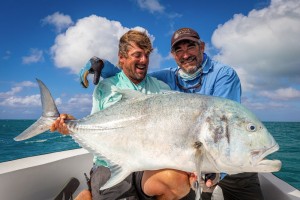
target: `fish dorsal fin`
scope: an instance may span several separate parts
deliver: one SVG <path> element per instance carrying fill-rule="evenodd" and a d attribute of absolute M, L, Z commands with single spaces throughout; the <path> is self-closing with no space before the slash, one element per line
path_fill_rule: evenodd
<path fill-rule="evenodd" d="M 122 168 L 120 165 L 114 165 L 109 167 L 111 172 L 111 176 L 109 180 L 99 189 L 103 190 L 109 188 L 115 185 L 116 185 L 122 181 L 128 176 L 129 176 L 131 172 L 123 170 L 127 167 Z M 132 187 L 131 186 L 128 182 L 128 187 Z M 125 185 L 125 182 L 124 183 Z"/>
<path fill-rule="evenodd" d="M 122 96 L 122 100 L 125 100 L 134 99 L 146 97 L 146 94 L 140 92 L 135 90 L 129 89 L 122 89 L 118 88 L 115 86 L 111 86 L 111 91 L 113 92 L 120 93 Z"/>

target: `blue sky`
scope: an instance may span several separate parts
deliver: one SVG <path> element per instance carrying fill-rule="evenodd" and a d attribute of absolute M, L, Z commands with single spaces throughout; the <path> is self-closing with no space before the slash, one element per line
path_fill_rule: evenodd
<path fill-rule="evenodd" d="M 93 87 L 83 89 L 79 83 L 77 74 L 81 67 L 85 65 L 89 58 L 95 55 L 117 63 L 117 47 L 119 37 L 127 30 L 138 27 L 146 29 L 152 39 L 155 50 L 151 56 L 150 71 L 166 67 L 176 66 L 169 53 L 171 35 L 177 28 L 190 27 L 198 31 L 202 39 L 206 44 L 206 52 L 212 57 L 222 62 L 230 65 L 237 71 L 242 83 L 243 92 L 242 97 L 242 103 L 251 110 L 263 121 L 300 121 L 300 44 L 299 40 L 300 30 L 300 0 L 249 0 L 245 1 L 235 0 L 226 1 L 222 0 L 188 0 L 182 1 L 152 0 L 112 0 L 108 1 L 84 0 L 8 0 L 0 2 L 0 24 L 1 28 L 0 47 L 0 119 L 37 119 L 41 113 L 41 108 L 39 92 L 35 79 L 40 79 L 48 86 L 59 108 L 62 113 L 69 113 L 79 118 L 89 114 L 92 102 L 91 97 Z"/>

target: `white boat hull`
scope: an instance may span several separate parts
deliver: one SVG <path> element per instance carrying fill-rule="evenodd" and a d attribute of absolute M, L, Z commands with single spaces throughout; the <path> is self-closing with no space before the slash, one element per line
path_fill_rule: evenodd
<path fill-rule="evenodd" d="M 0 189 L 1 199 L 6 200 L 22 200 L 26 199 L 35 200 L 49 200 L 54 198 L 61 190 L 66 183 L 71 177 L 75 177 L 80 181 L 80 185 L 74 196 L 75 196 L 82 190 L 87 188 L 86 181 L 84 176 L 84 172 L 88 174 L 92 165 L 92 160 L 93 156 L 84 149 L 73 150 L 60 152 L 10 161 L 8 162 L 0 163 Z M 300 200 L 300 191 L 270 173 L 261 173 L 259 176 L 265 200 Z M 219 196 L 220 189 L 216 192 L 215 197 Z"/>

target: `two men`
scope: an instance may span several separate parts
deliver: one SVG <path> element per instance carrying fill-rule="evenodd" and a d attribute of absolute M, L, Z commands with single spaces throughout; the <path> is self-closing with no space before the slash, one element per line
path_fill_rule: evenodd
<path fill-rule="evenodd" d="M 131 30 L 124 34 L 121 38 L 119 44 L 119 65 L 122 70 L 114 76 L 101 81 L 94 90 L 93 99 L 93 104 L 92 113 L 106 108 L 112 105 L 122 98 L 121 94 L 110 91 L 112 85 L 122 89 L 130 89 L 139 91 L 146 94 L 154 93 L 158 93 L 162 90 L 170 90 L 169 86 L 163 82 L 147 75 L 149 60 L 149 56 L 152 50 L 151 42 L 148 36 L 142 32 Z M 136 172 L 127 177 L 123 182 L 107 190 L 99 191 L 99 189 L 109 178 L 110 172 L 106 163 L 102 160 L 95 157 L 94 162 L 95 164 L 92 170 L 91 175 L 92 199 L 119 199 L 123 198 L 134 199 L 180 199 L 189 193 L 190 189 L 189 175 L 188 173 L 175 170 L 162 170 L 154 171 Z M 64 124 L 65 116 L 61 116 L 52 126 L 51 131 L 57 130 L 62 133 L 69 133 Z M 191 181 L 197 179 L 192 175 Z M 91 198 L 88 194 L 84 199 Z"/>
<path fill-rule="evenodd" d="M 203 41 L 201 41 L 197 32 L 190 28 L 181 28 L 174 33 L 171 40 L 171 52 L 178 66 L 179 67 L 165 69 L 151 73 L 152 76 L 168 84 L 171 89 L 183 92 L 217 96 L 227 98 L 239 102 L 241 101 L 241 87 L 239 78 L 235 71 L 229 66 L 213 60 L 204 53 L 205 45 Z M 260 187 L 257 173 L 243 173 L 226 177 L 219 182 L 219 185 L 222 189 L 225 200 L 234 199 L 252 200 L 257 199 L 263 199 L 262 193 Z M 100 74 L 105 78 L 115 73 L 116 68 L 112 66 L 112 64 L 107 61 L 103 61 L 103 65 L 96 67 L 98 65 L 94 65 L 88 70 L 95 73 L 95 75 Z M 177 186 L 177 190 L 182 187 L 182 184 L 187 183 L 191 174 L 183 173 L 181 175 L 183 181 Z M 134 65 L 135 72 L 144 72 L 145 66 Z M 202 198 L 205 199 L 210 199 L 212 193 L 203 193 Z M 178 180 L 171 176 L 168 183 Z M 144 192 L 147 192 L 147 188 L 142 188 Z M 213 185 L 212 181 L 208 181 L 208 184 Z M 124 72 L 124 67 L 121 66 Z"/>

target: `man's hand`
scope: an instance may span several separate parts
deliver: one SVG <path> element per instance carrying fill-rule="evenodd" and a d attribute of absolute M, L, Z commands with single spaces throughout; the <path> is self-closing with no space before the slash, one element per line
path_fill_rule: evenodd
<path fill-rule="evenodd" d="M 103 69 L 103 65 L 104 65 L 102 60 L 95 56 L 91 58 L 87 63 L 81 70 L 79 74 L 81 83 L 84 88 L 87 88 L 89 85 L 88 79 L 87 78 L 88 74 L 94 74 L 93 81 L 94 85 L 97 85 L 99 81 L 102 69 Z"/>
<path fill-rule="evenodd" d="M 60 117 L 57 118 L 56 121 L 54 121 L 50 128 L 51 133 L 52 132 L 56 131 L 62 134 L 68 134 L 70 133 L 68 128 L 67 127 L 66 123 L 65 125 L 65 120 L 72 120 L 76 119 L 71 115 L 65 114 L 60 114 Z"/>
<path fill-rule="evenodd" d="M 220 179 L 220 174 L 210 173 L 212 174 L 207 174 L 203 175 L 203 178 L 201 175 L 200 184 L 199 186 L 198 178 L 196 173 L 191 173 L 189 174 L 189 178 L 190 184 L 192 189 L 196 191 L 200 185 L 201 188 L 202 186 L 203 192 L 210 192 L 212 193 L 213 191 Z"/>
<path fill-rule="evenodd" d="M 197 173 L 190 173 L 189 176 L 189 180 L 191 188 L 195 191 L 197 191 L 198 187 L 199 187 L 198 178 L 196 174 Z"/>
<path fill-rule="evenodd" d="M 205 192 L 207 192 L 212 193 L 220 179 L 220 175 L 218 172 L 217 174 L 213 173 L 211 174 L 205 174 L 203 178 L 201 175 L 200 186 L 202 187 L 202 191 Z"/>

